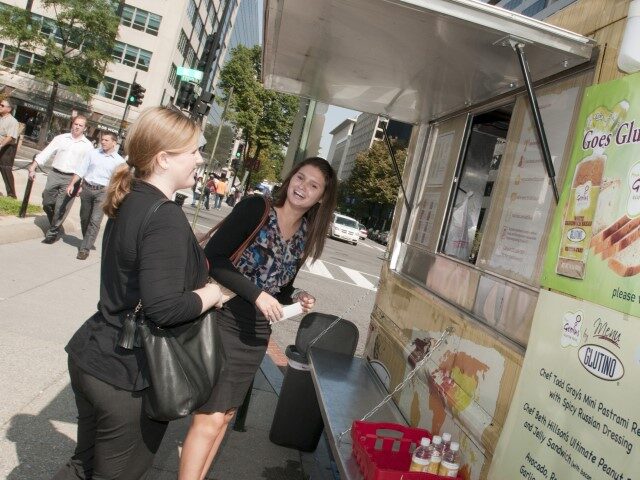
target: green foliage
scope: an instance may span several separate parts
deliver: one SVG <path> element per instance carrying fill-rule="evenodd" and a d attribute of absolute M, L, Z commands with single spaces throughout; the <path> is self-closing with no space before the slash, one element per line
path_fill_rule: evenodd
<path fill-rule="evenodd" d="M 21 205 L 21 201 L 8 197 L 0 197 L 0 216 L 17 216 L 20 210 Z M 29 204 L 27 208 L 27 214 L 31 215 L 36 214 L 42 212 L 42 208 L 38 205 Z"/>
<path fill-rule="evenodd" d="M 280 178 L 280 173 L 284 164 L 285 154 L 280 146 L 271 145 L 266 149 L 262 150 L 260 154 L 260 167 L 253 175 L 254 183 L 258 183 L 264 180 L 272 182 L 278 182 Z"/>
<path fill-rule="evenodd" d="M 260 82 L 262 50 L 259 45 L 250 48 L 240 45 L 231 51 L 230 58 L 221 71 L 219 86 L 224 93 L 218 101 L 225 103 L 233 86 L 230 119 L 237 127 L 242 129 L 243 135 L 249 148 L 247 154 L 252 158 L 264 159 L 263 152 L 268 150 L 266 163 L 272 166 L 283 148 L 288 144 L 294 119 L 298 109 L 298 101 L 297 97 L 265 89 Z M 272 173 L 265 171 L 265 178 L 272 178 Z M 260 170 L 255 178 L 262 180 Z M 278 179 L 281 165 L 275 175 Z"/>
<path fill-rule="evenodd" d="M 400 185 L 398 181 L 385 143 L 377 140 L 370 149 L 357 154 L 354 167 L 347 183 L 347 191 L 361 201 L 371 204 L 391 205 L 395 203 Z M 397 149 L 396 145 L 392 142 L 397 163 L 401 173 L 406 159 L 406 149 Z"/>
<path fill-rule="evenodd" d="M 42 61 L 30 66 L 29 71 L 38 79 L 64 85 L 71 91 L 88 100 L 94 92 L 97 85 L 103 79 L 106 66 L 110 59 L 118 29 L 119 19 L 116 15 L 113 2 L 109 0 L 41 0 L 40 4 L 47 9 L 47 15 L 50 19 L 32 19 L 26 9 L 15 7 L 5 7 L 0 10 L 0 35 L 21 48 L 33 51 L 42 56 Z"/>

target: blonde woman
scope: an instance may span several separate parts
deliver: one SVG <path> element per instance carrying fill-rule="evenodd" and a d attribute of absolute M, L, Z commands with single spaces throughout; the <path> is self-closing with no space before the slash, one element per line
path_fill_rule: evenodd
<path fill-rule="evenodd" d="M 55 476 L 54 480 L 83 478 L 132 480 L 144 478 L 163 437 L 167 424 L 149 419 L 142 409 L 142 391 L 149 386 L 145 371 L 145 362 L 143 349 L 124 350 L 117 345 L 124 317 L 141 299 L 146 319 L 164 327 L 194 320 L 203 312 L 221 304 L 222 296 L 219 287 L 209 283 L 206 260 L 180 207 L 171 202 L 163 204 L 151 217 L 144 231 L 140 232 L 146 213 L 161 199 L 171 199 L 177 190 L 193 187 L 195 173 L 202 160 L 198 148 L 200 130 L 196 124 L 180 113 L 162 107 L 144 111 L 129 131 L 126 143 L 127 162 L 116 169 L 108 187 L 104 210 L 108 218 L 103 241 L 99 309 L 73 336 L 66 348 L 69 358 L 69 372 L 78 410 L 78 441 L 74 455 Z"/>

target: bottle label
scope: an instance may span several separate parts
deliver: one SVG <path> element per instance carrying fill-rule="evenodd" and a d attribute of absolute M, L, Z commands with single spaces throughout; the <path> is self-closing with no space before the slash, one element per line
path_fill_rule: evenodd
<path fill-rule="evenodd" d="M 433 456 L 426 472 L 434 474 L 438 474 L 440 465 L 441 459 L 442 458 L 438 457 L 433 458 Z"/>
<path fill-rule="evenodd" d="M 409 471 L 420 472 L 426 472 L 429 464 L 430 463 L 428 458 L 419 458 L 413 457 L 412 460 L 409 470 Z"/>
<path fill-rule="evenodd" d="M 438 475 L 446 477 L 456 477 L 460 466 L 456 463 L 442 461 L 440 465 Z"/>

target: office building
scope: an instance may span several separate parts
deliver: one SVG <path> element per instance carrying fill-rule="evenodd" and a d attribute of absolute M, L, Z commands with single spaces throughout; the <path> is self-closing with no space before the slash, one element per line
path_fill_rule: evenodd
<path fill-rule="evenodd" d="M 328 133 L 333 136 L 327 157 L 328 162 L 330 163 L 336 172 L 339 180 L 342 180 L 341 174 L 344 163 L 351 141 L 353 129 L 356 122 L 356 119 L 347 118 L 332 130 Z"/>
<path fill-rule="evenodd" d="M 357 154 L 361 152 L 366 151 L 372 146 L 374 141 L 379 141 L 384 139 L 384 128 L 386 127 L 390 138 L 403 143 L 407 145 L 410 138 L 412 126 L 405 123 L 387 119 L 374 114 L 366 113 L 361 113 L 351 128 L 349 143 L 345 153 L 340 163 L 332 163 L 337 170 L 338 174 L 338 179 L 341 181 L 348 179 L 354 167 Z"/>
<path fill-rule="evenodd" d="M 232 19 L 236 18 L 240 0 L 175 0 L 171 1 L 143 0 L 127 0 L 122 9 L 120 25 L 111 61 L 107 66 L 104 79 L 97 87 L 95 93 L 88 102 L 72 94 L 61 85 L 54 111 L 54 119 L 50 136 L 68 128 L 68 119 L 79 112 L 89 117 L 89 135 L 94 136 L 98 130 L 118 130 L 134 77 L 146 90 L 142 106 L 129 108 L 127 120 L 134 121 L 142 108 L 157 105 L 168 105 L 174 101 L 180 81 L 178 67 L 197 69 L 207 37 L 219 30 L 221 36 L 219 52 L 210 77 L 201 81 L 202 86 L 215 80 L 219 64 L 223 63 L 231 35 Z M 0 73 L 0 83 L 16 103 L 15 116 L 23 123 L 36 123 L 43 117 L 49 97 L 50 86 L 36 80 L 29 74 L 27 65 L 38 61 L 38 54 L 22 50 L 16 54 L 13 46 L 1 44 L 0 49 L 0 63 L 4 68 Z M 41 3 L 37 0 L 33 4 L 33 17 L 44 35 L 56 36 L 53 11 L 44 9 Z M 14 0 L 0 3 L 25 8 L 27 0 Z M 38 140 L 39 128 L 32 128 L 27 139 Z"/>

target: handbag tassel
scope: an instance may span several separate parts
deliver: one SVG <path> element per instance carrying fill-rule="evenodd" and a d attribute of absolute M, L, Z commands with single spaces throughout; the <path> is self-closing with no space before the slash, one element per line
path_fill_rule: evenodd
<path fill-rule="evenodd" d="M 137 333 L 136 316 L 136 312 L 129 312 L 125 317 L 118 341 L 118 346 L 128 350 L 132 350 L 136 345 L 139 346 L 139 342 L 136 341 Z"/>

